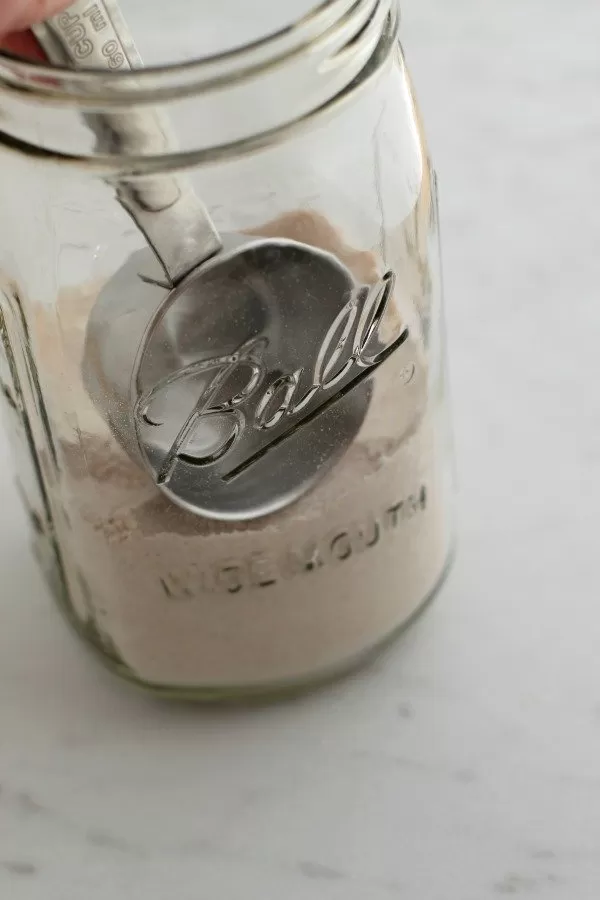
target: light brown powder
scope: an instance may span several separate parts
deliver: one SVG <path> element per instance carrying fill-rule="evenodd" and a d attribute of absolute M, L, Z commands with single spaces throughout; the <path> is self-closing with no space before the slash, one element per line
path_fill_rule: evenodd
<path fill-rule="evenodd" d="M 335 468 L 301 499 L 276 515 L 246 522 L 221 522 L 198 517 L 175 506 L 155 488 L 147 474 L 123 452 L 82 386 L 81 363 L 87 321 L 99 289 L 63 291 L 58 301 L 59 343 L 54 317 L 45 312 L 36 324 L 36 339 L 48 379 L 45 388 L 62 463 L 61 503 L 67 507 L 70 526 L 62 535 L 73 602 L 81 618 L 89 617 L 139 679 L 161 685 L 200 686 L 257 685 L 299 679 L 344 665 L 403 623 L 419 606 L 438 582 L 448 550 L 442 426 L 429 398 L 428 369 L 422 342 L 417 334 L 380 368 L 367 416 L 355 443 Z M 290 214 L 259 230 L 261 234 L 294 238 L 334 252 L 363 281 L 370 284 L 380 278 L 376 255 L 347 247 L 326 219 L 308 212 Z M 402 320 L 406 312 L 399 299 L 394 311 Z"/>

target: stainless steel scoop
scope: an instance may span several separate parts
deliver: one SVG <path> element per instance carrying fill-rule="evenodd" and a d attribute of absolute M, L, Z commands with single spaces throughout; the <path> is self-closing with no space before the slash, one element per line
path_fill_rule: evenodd
<path fill-rule="evenodd" d="M 170 284 L 176 284 L 192 270 L 221 249 L 221 240 L 208 212 L 188 182 L 181 177 L 151 177 L 118 184 L 117 198 L 133 219 L 157 257 Z M 76 0 L 67 10 L 32 28 L 50 61 L 58 65 L 112 71 L 124 71 L 142 67 L 142 61 L 117 4 L 114 0 Z M 130 110 L 126 113 L 106 113 L 89 117 L 89 123 L 95 133 L 99 152 L 109 148 L 114 153 L 135 153 L 139 151 L 161 153 L 173 148 L 173 139 L 169 132 L 168 122 L 153 111 Z"/>
<path fill-rule="evenodd" d="M 336 256 L 295 241 L 219 235 L 202 203 L 185 180 L 168 176 L 118 185 L 117 196 L 146 238 L 163 272 L 147 250 L 135 253 L 103 289 L 89 318 L 83 367 L 84 382 L 96 406 L 130 456 L 144 464 L 159 489 L 187 511 L 222 519 L 249 519 L 275 511 L 301 496 L 338 461 L 351 445 L 367 413 L 374 370 L 407 340 L 406 328 L 380 341 L 379 332 L 393 289 L 394 277 L 388 272 L 376 286 L 361 285 Z M 35 30 L 52 61 L 130 69 L 141 62 L 114 1 L 94 2 L 96 26 L 86 17 L 87 1 L 82 0 Z M 144 147 L 171 148 L 167 125 L 154 114 L 137 112 L 133 115 L 97 114 L 91 123 L 100 145 L 109 140 L 123 153 Z"/>

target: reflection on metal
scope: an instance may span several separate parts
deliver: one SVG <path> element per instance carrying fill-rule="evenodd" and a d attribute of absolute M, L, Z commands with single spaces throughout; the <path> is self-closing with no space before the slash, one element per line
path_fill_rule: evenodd
<path fill-rule="evenodd" d="M 207 516 L 240 519 L 257 517 L 279 509 L 301 496 L 340 459 L 356 437 L 368 409 L 373 371 L 406 341 L 408 330 L 399 326 L 389 335 L 389 305 L 395 277 L 389 272 L 376 285 L 361 285 L 333 255 L 303 244 L 285 240 L 244 239 L 198 269 L 170 293 L 140 278 L 138 272 L 148 270 L 148 253 L 136 253 L 100 295 L 89 323 L 84 366 L 87 388 L 129 455 L 142 459 L 160 489 L 182 507 Z M 383 320 L 387 339 L 381 338 Z"/>

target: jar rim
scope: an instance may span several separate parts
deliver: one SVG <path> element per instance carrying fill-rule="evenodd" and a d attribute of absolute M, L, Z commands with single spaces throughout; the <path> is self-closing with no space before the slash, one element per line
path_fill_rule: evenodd
<path fill-rule="evenodd" d="M 367 22 L 382 14 L 382 6 L 389 15 L 398 0 L 322 0 L 313 9 L 290 24 L 262 38 L 215 54 L 194 59 L 124 71 L 111 71 L 50 65 L 36 60 L 26 60 L 7 51 L 0 51 L 0 90 L 14 88 L 61 103 L 89 105 L 91 99 L 105 106 L 125 106 L 131 103 L 142 104 L 184 97 L 196 92 L 224 87 L 266 71 L 272 71 L 295 57 L 309 55 L 324 38 L 334 38 L 337 31 L 347 32 L 355 24 L 357 30 L 350 43 L 354 47 L 359 42 Z"/>
<path fill-rule="evenodd" d="M 19 67 L 34 71 L 14 74 L 0 59 L 0 111 L 4 114 L 0 135 L 0 147 L 46 162 L 79 167 L 109 178 L 133 180 L 168 171 L 177 171 L 259 150 L 291 136 L 319 117 L 333 113 L 381 73 L 397 42 L 399 21 L 397 0 L 338 0 L 320 6 L 321 10 L 337 10 L 333 23 L 324 33 L 320 27 L 312 41 L 275 58 L 243 54 L 243 68 L 223 70 L 216 67 L 197 76 L 197 63 L 159 70 L 139 70 L 108 79 L 104 73 L 33 66 L 20 61 Z M 171 112 L 170 122 L 179 121 L 174 147 L 159 151 L 150 144 L 126 153 L 117 145 L 99 149 L 90 123 L 98 116 L 144 115 L 147 107 L 153 115 Z M 190 122 L 202 123 L 200 130 L 187 128 Z M 140 91 L 140 75 L 145 83 Z"/>

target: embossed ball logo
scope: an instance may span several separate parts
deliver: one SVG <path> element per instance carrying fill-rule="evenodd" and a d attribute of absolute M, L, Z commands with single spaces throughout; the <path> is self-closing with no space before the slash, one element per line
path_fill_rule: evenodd
<path fill-rule="evenodd" d="M 159 488 L 181 506 L 212 517 L 242 519 L 268 514 L 297 499 L 333 466 L 351 445 L 368 410 L 373 372 L 409 337 L 407 329 L 399 327 L 383 341 L 381 333 L 393 292 L 394 278 L 389 272 L 375 285 L 360 285 L 334 256 L 293 241 L 258 241 L 206 265 L 172 292 L 153 320 L 144 339 L 133 380 L 134 419 L 140 451 Z"/>

